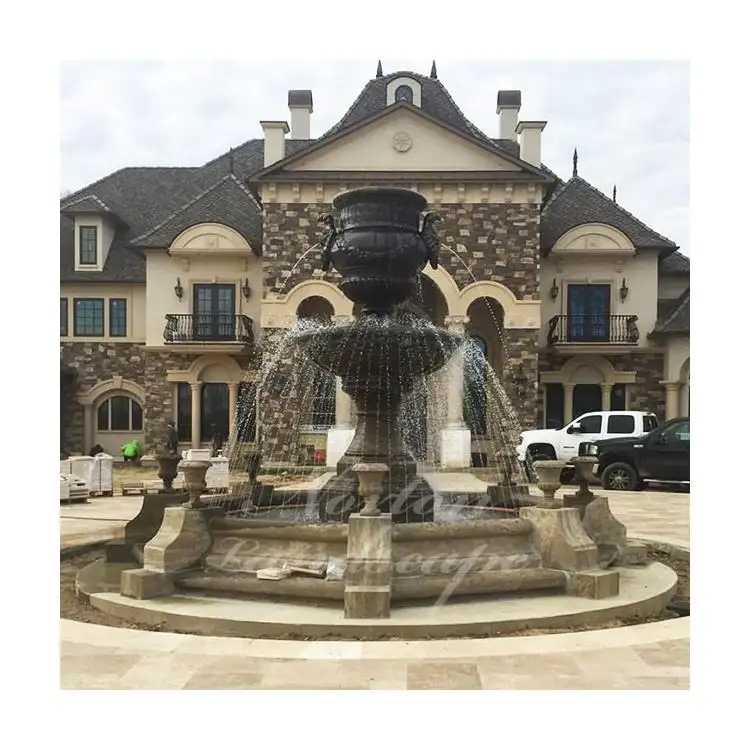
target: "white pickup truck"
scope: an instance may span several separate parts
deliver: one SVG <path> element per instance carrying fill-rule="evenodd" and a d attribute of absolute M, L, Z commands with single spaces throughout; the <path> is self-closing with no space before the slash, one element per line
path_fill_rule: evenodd
<path fill-rule="evenodd" d="M 602 411 L 583 414 L 561 429 L 547 429 L 529 430 L 521 432 L 519 444 L 516 449 L 519 460 L 530 470 L 534 460 L 556 459 L 568 462 L 574 457 L 578 456 L 581 443 L 615 437 L 631 436 L 636 437 L 646 434 L 658 426 L 658 421 L 653 413 L 636 411 Z"/>

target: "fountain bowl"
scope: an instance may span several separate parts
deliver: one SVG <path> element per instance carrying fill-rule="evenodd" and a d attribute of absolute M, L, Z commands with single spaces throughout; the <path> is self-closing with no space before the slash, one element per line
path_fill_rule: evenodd
<path fill-rule="evenodd" d="M 339 213 L 339 227 L 331 254 L 331 263 L 342 276 L 339 287 L 352 302 L 363 304 L 365 311 L 387 311 L 415 294 L 417 273 L 427 264 L 429 252 L 421 233 L 423 213 L 427 206 L 427 200 L 417 192 L 402 188 L 379 187 L 353 189 L 338 194 L 333 200 L 333 206 Z"/>
<path fill-rule="evenodd" d="M 364 315 L 352 324 L 326 327 L 316 330 L 302 330 L 297 335 L 297 340 L 303 345 L 308 356 L 319 368 L 342 377 L 344 384 L 362 385 L 374 381 L 375 386 L 385 389 L 391 384 L 400 390 L 416 376 L 431 374 L 441 368 L 464 341 L 460 335 L 428 325 L 417 327 L 397 318 Z"/>

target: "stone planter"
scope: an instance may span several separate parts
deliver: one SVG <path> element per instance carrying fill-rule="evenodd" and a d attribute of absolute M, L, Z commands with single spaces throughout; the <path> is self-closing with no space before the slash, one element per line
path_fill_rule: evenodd
<path fill-rule="evenodd" d="M 534 462 L 533 466 L 539 478 L 537 485 L 544 494 L 544 500 L 536 507 L 545 508 L 562 508 L 562 501 L 558 501 L 555 497 L 555 493 L 562 485 L 560 478 L 561 472 L 567 466 L 565 462 L 557 460 L 542 460 Z"/>
<path fill-rule="evenodd" d="M 184 507 L 193 508 L 197 508 L 201 507 L 200 496 L 206 488 L 206 474 L 210 466 L 210 461 L 192 460 L 186 460 L 182 462 L 181 466 L 185 479 L 185 487 L 189 494 L 189 498 L 188 502 L 184 503 Z"/>
<path fill-rule="evenodd" d="M 379 516 L 381 513 L 377 506 L 379 500 L 383 492 L 384 486 L 384 480 L 389 469 L 387 465 L 378 463 L 372 464 L 359 463 L 352 466 L 352 471 L 355 472 L 358 478 L 360 495 L 365 499 L 365 504 L 359 515 L 371 517 Z"/>
<path fill-rule="evenodd" d="M 583 518 L 587 505 L 595 499 L 595 495 L 590 491 L 590 484 L 593 480 L 594 476 L 594 468 L 599 461 L 595 456 L 585 455 L 575 457 L 570 460 L 575 465 L 575 477 L 579 487 L 578 491 L 573 494 L 569 494 L 564 497 L 564 506 L 578 508 Z"/>
<path fill-rule="evenodd" d="M 163 486 L 162 492 L 173 492 L 173 482 L 177 475 L 177 467 L 181 460 L 180 455 L 168 454 L 161 454 L 156 457 L 159 466 L 158 477 L 162 480 Z"/>

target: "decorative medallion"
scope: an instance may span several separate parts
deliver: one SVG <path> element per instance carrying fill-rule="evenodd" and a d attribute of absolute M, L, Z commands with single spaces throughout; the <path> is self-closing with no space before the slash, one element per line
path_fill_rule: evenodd
<path fill-rule="evenodd" d="M 400 131 L 394 134 L 392 144 L 395 151 L 402 153 L 407 152 L 412 146 L 413 142 L 409 134 L 403 131 Z"/>

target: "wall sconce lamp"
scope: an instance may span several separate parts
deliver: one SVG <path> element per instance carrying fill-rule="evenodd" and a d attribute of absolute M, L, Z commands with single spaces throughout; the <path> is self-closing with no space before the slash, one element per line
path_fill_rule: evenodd
<path fill-rule="evenodd" d="M 624 301 L 627 297 L 629 293 L 629 289 L 624 278 L 623 279 L 622 284 L 620 288 L 619 293 L 621 301 Z"/>
<path fill-rule="evenodd" d="M 552 286 L 550 290 L 550 295 L 553 300 L 555 300 L 558 296 L 559 292 L 559 288 L 556 282 L 556 277 L 553 281 L 553 282 Z"/>
<path fill-rule="evenodd" d="M 251 289 L 248 278 L 246 277 L 243 285 L 241 288 L 242 296 L 247 300 L 251 297 Z"/>
<path fill-rule="evenodd" d="M 183 297 L 184 292 L 180 277 L 177 277 L 176 286 L 175 284 L 174 290 L 176 297 L 181 300 Z"/>

